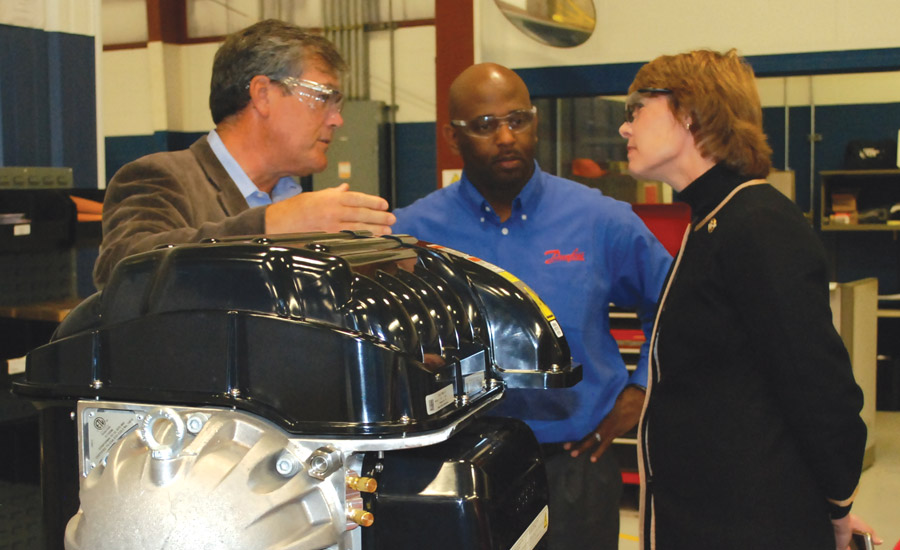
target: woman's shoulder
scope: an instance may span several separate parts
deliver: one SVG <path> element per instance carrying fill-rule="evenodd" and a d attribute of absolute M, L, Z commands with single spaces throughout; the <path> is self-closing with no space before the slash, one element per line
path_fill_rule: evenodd
<path fill-rule="evenodd" d="M 785 195 L 770 184 L 766 184 L 750 186 L 738 192 L 727 204 L 729 216 L 741 219 L 754 219 L 760 216 L 769 217 L 783 218 L 785 222 L 796 222 L 805 220 L 803 213 L 795 203 Z"/>
<path fill-rule="evenodd" d="M 789 246 L 789 243 L 807 243 L 803 246 L 813 246 L 818 240 L 809 221 L 797 205 L 782 193 L 770 185 L 758 185 L 746 189 L 738 193 L 721 213 L 731 219 L 732 223 L 725 224 L 719 223 L 719 227 L 729 228 L 737 235 L 739 240 L 766 246 Z"/>

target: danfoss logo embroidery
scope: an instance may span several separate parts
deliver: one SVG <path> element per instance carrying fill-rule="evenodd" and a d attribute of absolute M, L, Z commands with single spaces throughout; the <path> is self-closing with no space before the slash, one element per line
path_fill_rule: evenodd
<path fill-rule="evenodd" d="M 558 250 L 549 250 L 545 251 L 544 256 L 551 256 L 545 260 L 545 264 L 550 264 L 563 261 L 568 262 L 577 261 L 584 262 L 585 260 L 583 252 L 579 252 L 578 247 L 574 251 L 568 254 L 563 254 Z"/>

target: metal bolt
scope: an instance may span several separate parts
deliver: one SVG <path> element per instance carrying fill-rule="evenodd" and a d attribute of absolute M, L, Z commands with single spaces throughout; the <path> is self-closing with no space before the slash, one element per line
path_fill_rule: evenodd
<path fill-rule="evenodd" d="M 328 468 L 328 461 L 326 457 L 322 456 L 314 456 L 310 461 L 310 469 L 316 473 L 321 474 L 325 472 Z"/>
<path fill-rule="evenodd" d="M 187 417 L 186 428 L 188 432 L 194 435 L 198 434 L 201 431 L 207 420 L 206 415 L 201 413 L 194 413 Z"/>
<path fill-rule="evenodd" d="M 315 450 L 306 460 L 307 472 L 308 475 L 317 479 L 323 480 L 336 471 L 343 465 L 342 453 L 330 445 L 326 445 Z"/>
<path fill-rule="evenodd" d="M 410 417 L 406 415 L 402 415 L 399 420 L 401 424 L 409 424 L 410 422 Z"/>
<path fill-rule="evenodd" d="M 230 390 L 229 394 L 233 397 L 235 398 L 240 397 L 241 393 L 241 392 L 238 388 L 234 388 Z"/>
<path fill-rule="evenodd" d="M 293 454 L 286 450 L 281 453 L 281 454 L 276 461 L 275 467 L 277 472 L 284 477 L 289 478 L 297 474 L 301 468 L 301 463 Z"/>
<path fill-rule="evenodd" d="M 91 385 L 93 389 L 100 389 L 103 387 L 103 383 L 100 379 L 97 379 L 93 380 Z"/>

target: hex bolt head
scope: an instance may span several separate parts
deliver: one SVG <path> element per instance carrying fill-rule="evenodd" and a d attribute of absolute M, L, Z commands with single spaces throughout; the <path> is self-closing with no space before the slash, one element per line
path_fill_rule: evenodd
<path fill-rule="evenodd" d="M 343 466 L 342 453 L 330 445 L 326 445 L 315 450 L 306 460 L 307 474 L 319 480 L 323 480 Z"/>
<path fill-rule="evenodd" d="M 281 453 L 281 454 L 276 460 L 275 467 L 276 471 L 282 476 L 288 478 L 292 477 L 298 473 L 301 469 L 301 463 L 293 454 L 286 450 Z"/>
<path fill-rule="evenodd" d="M 194 435 L 198 434 L 202 429 L 208 419 L 206 415 L 201 413 L 194 413 L 189 415 L 186 422 L 186 428 L 188 432 Z"/>

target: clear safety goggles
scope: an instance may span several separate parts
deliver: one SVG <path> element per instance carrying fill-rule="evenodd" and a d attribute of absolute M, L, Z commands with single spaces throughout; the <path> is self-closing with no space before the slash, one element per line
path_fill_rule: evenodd
<path fill-rule="evenodd" d="M 474 118 L 468 121 L 458 120 L 450 120 L 452 126 L 461 128 L 467 133 L 476 137 L 489 137 L 495 134 L 499 129 L 501 124 L 505 124 L 510 131 L 516 133 L 522 132 L 528 129 L 534 120 L 537 110 L 536 105 L 530 108 L 513 111 L 504 116 L 486 115 Z"/>
<path fill-rule="evenodd" d="M 625 105 L 625 121 L 629 123 L 633 123 L 635 114 L 643 105 L 642 101 L 646 95 L 650 95 L 651 97 L 655 95 L 669 95 L 673 93 L 672 89 L 664 88 L 641 88 L 632 93 L 627 97 Z"/>
<path fill-rule="evenodd" d="M 287 77 L 283 79 L 274 81 L 279 82 L 287 88 L 289 92 L 295 94 L 299 99 L 304 100 L 313 101 L 312 105 L 322 105 L 327 109 L 340 113 L 343 107 L 343 96 L 342 92 L 324 84 L 309 80 L 292 77 Z"/>

